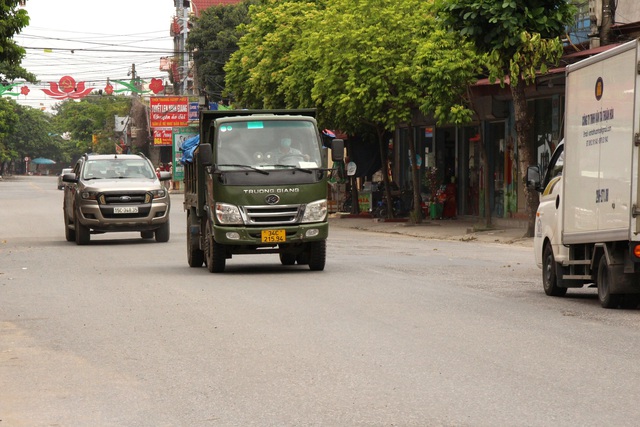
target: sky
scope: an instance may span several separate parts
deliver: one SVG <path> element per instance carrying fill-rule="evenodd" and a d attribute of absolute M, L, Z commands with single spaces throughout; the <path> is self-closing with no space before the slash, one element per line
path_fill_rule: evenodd
<path fill-rule="evenodd" d="M 63 76 L 71 76 L 77 83 L 84 82 L 86 88 L 104 89 L 108 79 L 130 82 L 133 63 L 136 74 L 148 84 L 152 78 L 159 78 L 168 83 L 168 72 L 159 70 L 161 56 L 173 56 L 173 38 L 170 34 L 170 25 L 176 12 L 173 0 L 27 0 L 26 9 L 30 17 L 30 24 L 14 37 L 18 44 L 26 49 L 27 54 L 22 63 L 23 67 L 35 74 L 40 81 L 38 85 L 27 84 L 30 90 L 28 95 L 10 96 L 18 103 L 51 112 L 51 107 L 60 101 L 45 94 L 41 89 L 50 89 L 50 82 L 58 83 Z M 21 85 L 12 90 L 15 94 L 20 92 Z M 112 82 L 114 89 L 124 89 Z"/>

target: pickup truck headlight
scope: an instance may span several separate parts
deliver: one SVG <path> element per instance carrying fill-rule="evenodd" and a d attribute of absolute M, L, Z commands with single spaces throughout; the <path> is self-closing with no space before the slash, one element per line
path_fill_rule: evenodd
<path fill-rule="evenodd" d="M 319 222 L 324 221 L 327 215 L 327 202 L 326 198 L 321 200 L 315 201 L 307 204 L 305 210 L 302 220 L 302 223 L 306 223 Z"/>
<path fill-rule="evenodd" d="M 96 191 L 82 191 L 80 194 L 82 199 L 85 200 L 97 200 L 98 192 Z"/>
<path fill-rule="evenodd" d="M 151 193 L 154 199 L 160 198 L 164 198 L 166 195 L 166 190 L 164 189 L 158 189 L 156 190 L 152 190 Z"/>
<path fill-rule="evenodd" d="M 232 224 L 243 224 L 242 217 L 239 210 L 237 206 L 229 204 L 223 203 L 215 203 L 215 214 L 218 221 L 221 224 L 227 225 Z"/>

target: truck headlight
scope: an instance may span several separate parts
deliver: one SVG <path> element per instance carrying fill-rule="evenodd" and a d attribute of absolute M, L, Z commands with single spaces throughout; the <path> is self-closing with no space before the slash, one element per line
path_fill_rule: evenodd
<path fill-rule="evenodd" d="M 164 198 L 166 195 L 166 190 L 164 189 L 158 189 L 156 190 L 152 190 L 151 193 L 153 197 L 153 198 L 157 199 L 158 198 Z"/>
<path fill-rule="evenodd" d="M 96 200 L 98 195 L 98 192 L 94 191 L 82 191 L 80 195 L 83 200 Z"/>
<path fill-rule="evenodd" d="M 242 217 L 239 210 L 237 206 L 229 204 L 223 203 L 215 203 L 215 214 L 217 219 L 220 224 L 243 224 Z"/>
<path fill-rule="evenodd" d="M 315 201 L 307 204 L 305 208 L 304 214 L 301 222 L 306 223 L 319 222 L 324 221 L 327 215 L 327 202 L 326 198 L 321 200 Z"/>

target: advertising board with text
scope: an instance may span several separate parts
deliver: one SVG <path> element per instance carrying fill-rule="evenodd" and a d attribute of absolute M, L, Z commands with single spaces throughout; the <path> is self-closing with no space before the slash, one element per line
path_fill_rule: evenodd
<path fill-rule="evenodd" d="M 189 119 L 189 104 L 188 97 L 184 96 L 164 96 L 160 97 L 150 97 L 150 124 L 152 128 L 175 127 L 187 126 Z"/>

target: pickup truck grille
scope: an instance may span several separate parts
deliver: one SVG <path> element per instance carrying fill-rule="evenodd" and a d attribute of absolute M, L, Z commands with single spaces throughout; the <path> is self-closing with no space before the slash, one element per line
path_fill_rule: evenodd
<path fill-rule="evenodd" d="M 274 206 L 245 206 L 243 209 L 243 214 L 246 225 L 275 225 L 294 224 L 298 222 L 301 214 L 300 205 L 278 205 Z"/>
<path fill-rule="evenodd" d="M 112 219 L 116 218 L 123 219 L 144 218 L 148 217 L 150 212 L 152 199 L 150 194 L 146 192 L 109 192 L 99 194 L 98 198 L 98 202 L 100 206 L 101 213 L 104 218 Z M 114 213 L 114 207 L 118 206 L 137 206 L 137 212 L 125 213 Z"/>
<path fill-rule="evenodd" d="M 100 194 L 98 198 L 99 204 L 104 205 L 114 205 L 127 204 L 127 205 L 148 203 L 151 201 L 150 198 L 146 192 L 110 192 Z"/>

